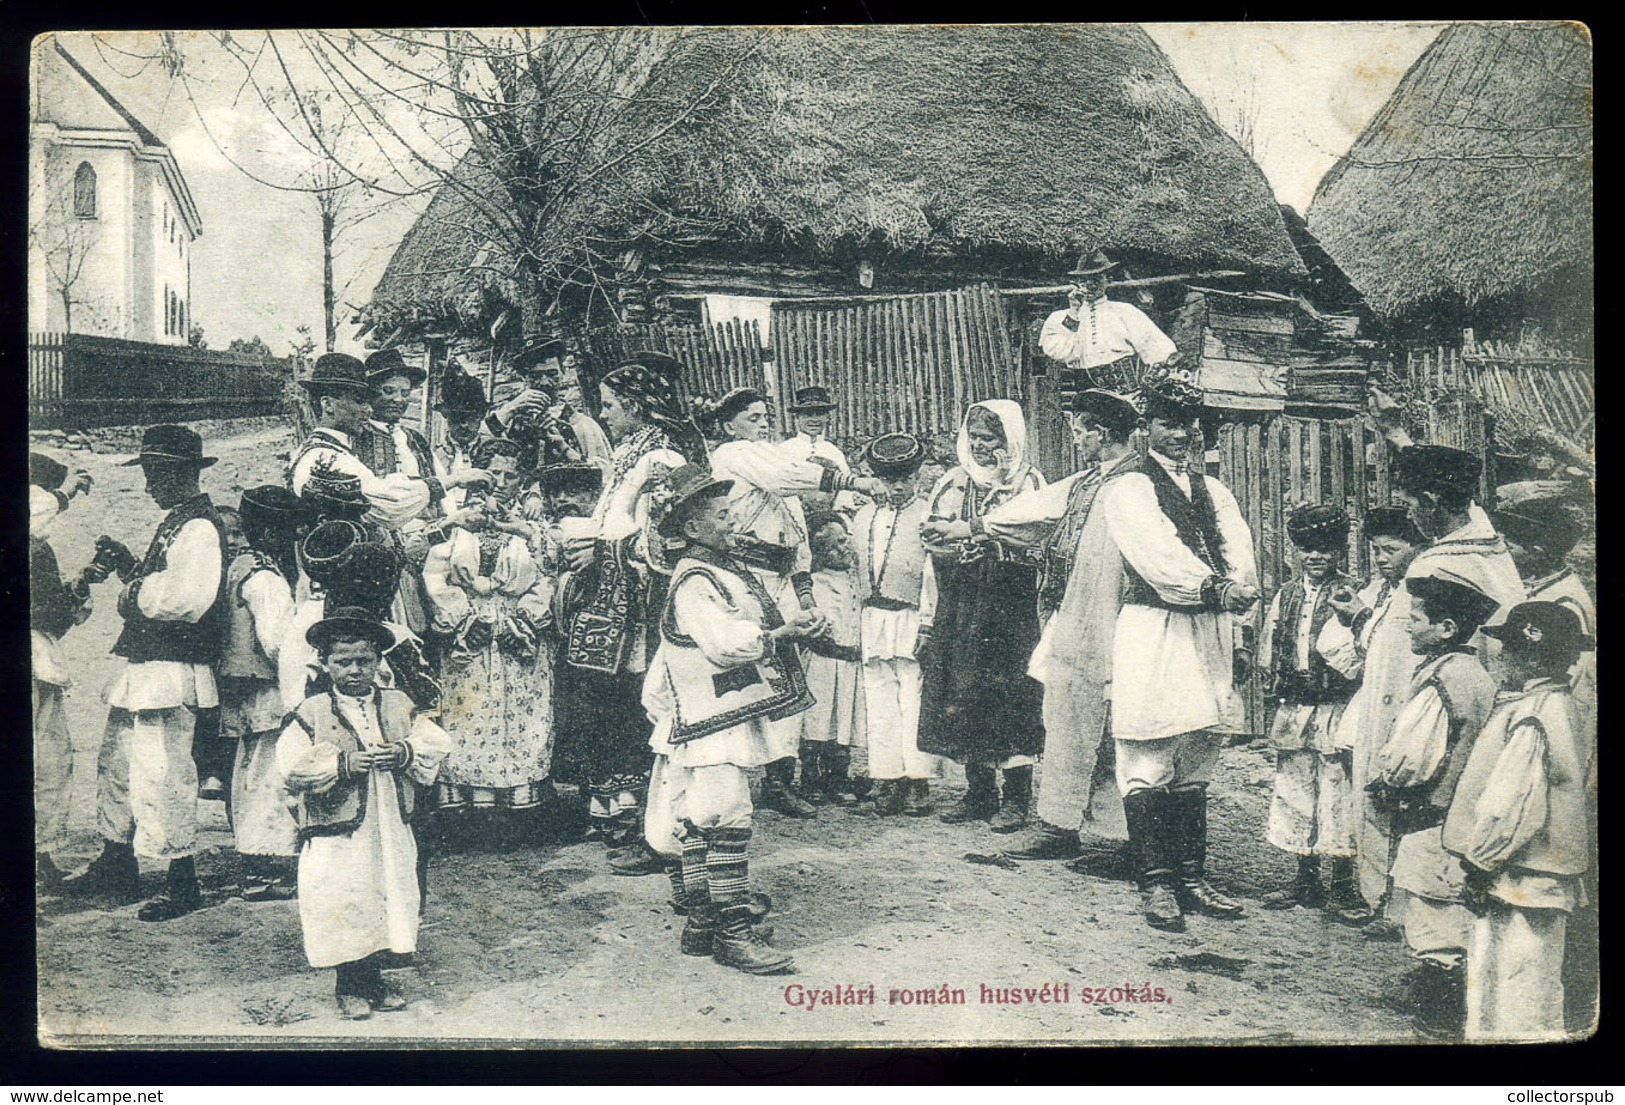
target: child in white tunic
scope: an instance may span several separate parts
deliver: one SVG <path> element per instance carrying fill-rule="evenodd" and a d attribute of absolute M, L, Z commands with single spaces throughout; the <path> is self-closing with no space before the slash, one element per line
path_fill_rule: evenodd
<path fill-rule="evenodd" d="M 313 968 L 336 967 L 336 995 L 341 1015 L 352 1020 L 405 1007 L 405 1000 L 380 974 L 379 953 L 411 954 L 416 948 L 420 901 L 416 844 L 410 820 L 417 801 L 413 785 L 430 786 L 453 743 L 441 727 L 416 712 L 405 693 L 377 686 L 378 664 L 393 634 L 363 610 L 345 608 L 315 624 L 308 632 L 334 687 L 303 702 L 277 740 L 277 762 L 295 799 L 300 840 L 299 903 L 307 956 Z"/>
<path fill-rule="evenodd" d="M 813 515 L 808 519 L 812 546 L 812 577 L 816 609 L 829 620 L 830 633 L 808 644 L 805 656 L 807 684 L 816 702 L 798 717 L 801 728 L 800 751 L 803 793 L 812 802 L 856 803 L 850 775 L 852 748 L 867 748 L 860 645 L 860 601 L 853 572 L 854 552 L 847 517 L 832 511 Z"/>

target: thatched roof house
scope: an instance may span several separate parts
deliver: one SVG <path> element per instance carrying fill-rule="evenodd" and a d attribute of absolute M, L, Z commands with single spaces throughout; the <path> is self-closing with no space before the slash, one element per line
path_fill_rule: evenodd
<path fill-rule="evenodd" d="M 1592 86 L 1590 41 L 1584 28 L 1574 23 L 1460 24 L 1448 27 L 1420 57 L 1350 150 L 1321 181 L 1307 217 L 1310 228 L 1379 314 L 1399 323 L 1445 331 L 1471 325 L 1490 335 L 1530 320 L 1573 334 L 1589 330 L 1592 279 Z"/>
<path fill-rule="evenodd" d="M 1261 170 L 1209 117 L 1150 38 L 1135 26 L 938 28 L 821 28 L 775 32 L 759 74 L 733 100 L 734 115 L 716 145 L 721 153 L 669 199 L 705 215 L 715 231 L 682 246 L 650 244 L 627 259 L 626 274 L 652 282 L 654 295 L 692 293 L 777 296 L 922 291 L 986 280 L 1007 286 L 1056 283 L 1081 249 L 1104 245 L 1140 276 L 1214 269 L 1243 270 L 1253 286 L 1295 290 L 1307 277 Z M 435 197 L 390 262 L 366 315 L 382 332 L 421 323 L 468 332 L 487 325 L 513 298 L 501 271 L 508 264 L 456 189 L 446 187 Z"/>

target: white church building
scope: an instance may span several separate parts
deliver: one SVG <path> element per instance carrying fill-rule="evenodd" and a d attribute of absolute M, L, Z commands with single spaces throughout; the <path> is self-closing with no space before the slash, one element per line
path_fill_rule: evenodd
<path fill-rule="evenodd" d="M 191 272 L 192 249 L 203 228 L 195 203 L 171 150 L 55 40 L 46 36 L 35 44 L 31 88 L 28 309 L 30 331 L 73 332 L 165 344 L 185 344 L 192 321 Z"/>

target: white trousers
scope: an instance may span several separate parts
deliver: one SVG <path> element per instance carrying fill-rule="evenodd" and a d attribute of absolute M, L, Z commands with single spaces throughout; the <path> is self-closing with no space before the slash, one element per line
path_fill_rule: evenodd
<path fill-rule="evenodd" d="M 1465 1037 L 1470 1040 L 1514 1042 L 1548 1041 L 1563 1038 L 1565 1030 L 1562 976 L 1567 914 L 1557 909 L 1522 909 L 1493 901 L 1487 914 L 1474 919 L 1467 956 Z"/>
<path fill-rule="evenodd" d="M 192 754 L 196 711 L 187 705 L 160 710 L 131 711 L 111 708 L 98 761 L 98 821 L 101 834 L 107 840 L 132 843 L 137 855 L 168 861 L 192 856 L 196 849 L 198 780 Z"/>
<path fill-rule="evenodd" d="M 72 764 L 71 736 L 66 719 L 63 687 L 32 680 L 32 705 L 34 743 L 35 819 L 35 852 L 51 853 L 66 846 Z"/>
<path fill-rule="evenodd" d="M 1343 755 L 1310 749 L 1278 750 L 1266 839 L 1273 846 L 1298 856 L 1352 857 L 1355 853 L 1355 819 L 1354 800 L 1347 762 Z"/>
<path fill-rule="evenodd" d="M 877 780 L 934 778 L 940 774 L 940 758 L 918 750 L 918 735 L 921 706 L 922 674 L 919 663 L 912 658 L 900 658 L 867 661 L 862 666 L 870 777 Z"/>
<path fill-rule="evenodd" d="M 1471 938 L 1474 917 L 1463 903 L 1430 898 L 1397 888 L 1394 892 L 1394 908 L 1404 930 L 1405 942 L 1415 958 L 1431 961 L 1445 968 L 1460 967 Z"/>
<path fill-rule="evenodd" d="M 1115 769 L 1119 791 L 1124 797 L 1138 790 L 1198 785 L 1209 782 L 1223 743 L 1223 735 L 1204 730 L 1156 740 L 1116 740 L 1114 748 L 1116 759 Z"/>
<path fill-rule="evenodd" d="M 653 851 L 672 860 L 682 855 L 681 831 L 686 821 L 703 830 L 752 827 L 753 808 L 746 770 L 730 763 L 688 768 L 674 766 L 667 756 L 657 754 L 652 769 L 644 819 L 644 837 Z"/>

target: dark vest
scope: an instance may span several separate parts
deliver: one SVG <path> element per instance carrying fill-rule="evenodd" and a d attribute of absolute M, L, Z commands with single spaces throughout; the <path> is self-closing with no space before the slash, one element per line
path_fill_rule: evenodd
<path fill-rule="evenodd" d="M 1273 679 L 1271 694 L 1285 703 L 1313 705 L 1346 701 L 1352 694 L 1355 684 L 1328 666 L 1322 656 L 1310 646 L 1308 670 L 1297 669 L 1298 630 L 1307 588 L 1299 576 L 1282 587 L 1272 641 Z M 1316 639 L 1332 613 L 1328 600 L 1332 591 L 1339 587 L 1358 590 L 1358 582 L 1340 573 L 1332 573 L 1319 591 L 1309 630 L 1311 642 Z"/>
<path fill-rule="evenodd" d="M 224 525 L 207 494 L 200 494 L 171 511 L 160 524 L 138 570 L 137 580 L 154 574 L 166 566 L 168 549 L 184 525 L 196 519 L 206 520 L 213 526 L 219 544 L 221 567 L 213 601 L 204 616 L 195 623 L 153 620 L 141 613 L 138 603 L 130 603 L 124 627 L 111 652 L 133 662 L 166 661 L 211 664 L 218 658 L 226 627 L 226 579 L 229 566 Z"/>
<path fill-rule="evenodd" d="M 367 815 L 368 779 L 362 778 L 341 779 L 325 793 L 300 792 L 293 808 L 300 841 L 322 835 L 350 835 Z M 334 691 L 309 697 L 290 715 L 315 744 L 328 743 L 345 752 L 361 751 L 362 743 L 347 719 L 338 710 Z M 388 743 L 406 742 L 409 736 L 415 710 L 407 694 L 391 689 L 376 689 L 374 702 L 380 733 Z M 416 792 L 412 780 L 400 774 L 395 780 L 401 818 L 410 824 L 416 809 Z"/>
<path fill-rule="evenodd" d="M 1151 482 L 1161 511 L 1172 523 L 1181 542 L 1216 574 L 1223 574 L 1225 570 L 1215 510 L 1206 483 L 1208 478 L 1196 469 L 1189 470 L 1191 493 L 1188 499 L 1160 463 L 1149 457 L 1141 469 Z M 1167 601 L 1125 561 L 1125 603 L 1155 607 L 1186 613 L 1200 612 L 1206 608 L 1200 604 L 1176 604 Z"/>
<path fill-rule="evenodd" d="M 399 471 L 401 466 L 392 434 L 388 429 L 381 429 L 369 423 L 364 433 L 357 437 L 354 452 L 373 473 L 379 476 L 386 476 Z M 408 449 L 415 458 L 420 476 L 429 477 L 434 475 L 434 462 L 431 448 L 421 433 L 410 427 L 402 426 Z"/>

